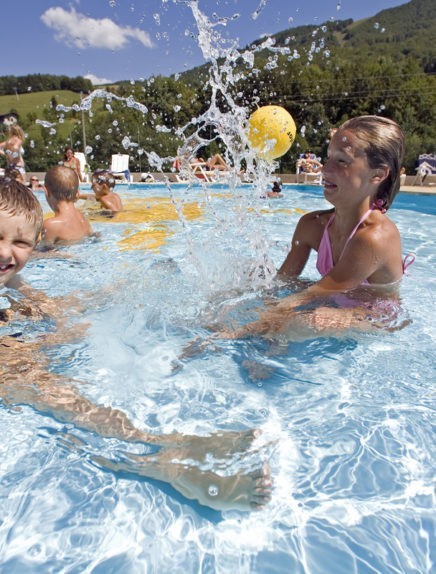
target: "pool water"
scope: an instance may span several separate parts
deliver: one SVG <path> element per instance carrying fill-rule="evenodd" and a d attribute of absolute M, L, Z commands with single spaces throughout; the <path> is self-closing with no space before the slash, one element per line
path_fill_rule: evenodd
<path fill-rule="evenodd" d="M 131 474 L 104 471 L 92 462 L 91 454 L 114 456 L 127 445 L 61 423 L 22 404 L 19 409 L 0 405 L 0 573 L 210 573 L 428 573 L 434 561 L 433 436 L 435 339 L 434 308 L 435 278 L 436 198 L 401 194 L 389 213 L 401 232 L 404 253 L 412 252 L 417 256 L 401 286 L 402 307 L 411 324 L 395 332 L 312 339 L 297 343 L 275 344 L 257 339 L 226 341 L 185 359 L 179 359 L 190 340 L 208 335 L 208 326 L 230 309 L 234 322 L 251 319 L 263 299 L 277 295 L 272 270 L 284 260 L 296 222 L 304 211 L 328 207 L 320 188 L 308 186 L 284 186 L 283 198 L 264 200 L 252 197 L 248 185 L 231 191 L 223 187 L 146 186 L 118 186 L 126 209 L 113 219 L 104 218 L 87 206 L 94 230 L 101 236 L 57 251 L 54 257 L 33 259 L 21 274 L 27 283 L 53 296 L 87 293 L 85 310 L 73 321 L 88 324 L 80 338 L 47 350 L 50 369 L 74 381 L 89 399 L 124 410 L 137 426 L 153 433 L 179 432 L 205 434 L 212 431 L 261 427 L 275 485 L 273 500 L 259 513 L 216 512 L 184 498 L 168 485 Z M 303 276 L 309 280 L 318 278 L 312 258 Z"/>

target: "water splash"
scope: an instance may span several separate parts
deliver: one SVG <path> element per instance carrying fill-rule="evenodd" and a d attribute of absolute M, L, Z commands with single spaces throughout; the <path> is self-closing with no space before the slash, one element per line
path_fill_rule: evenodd
<path fill-rule="evenodd" d="M 256 10 L 253 12 L 251 16 L 253 20 L 256 20 L 259 16 L 265 7 L 267 3 L 267 0 L 260 0 L 260 2 Z"/>
<path fill-rule="evenodd" d="M 148 108 L 143 104 L 137 101 L 131 96 L 125 97 L 119 96 L 111 92 L 109 92 L 103 89 L 97 89 L 81 100 L 80 104 L 74 104 L 71 106 L 66 106 L 62 104 L 58 104 L 56 107 L 56 111 L 68 112 L 73 111 L 83 111 L 90 112 L 95 99 L 106 99 L 107 103 L 106 108 L 111 111 L 110 103 L 114 100 L 124 102 L 126 106 L 137 110 L 144 114 L 148 114 Z"/>

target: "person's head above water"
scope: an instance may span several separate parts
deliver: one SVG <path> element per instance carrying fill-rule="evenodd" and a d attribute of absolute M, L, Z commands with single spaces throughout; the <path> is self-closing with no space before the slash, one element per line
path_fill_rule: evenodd
<path fill-rule="evenodd" d="M 41 207 L 36 197 L 26 186 L 11 178 L 0 178 L 0 285 L 7 284 L 25 265 L 38 241 L 43 226 L 43 215 Z"/>
<path fill-rule="evenodd" d="M 66 201 L 73 202 L 77 200 L 79 189 L 79 180 L 75 171 L 65 166 L 54 166 L 46 172 L 44 183 L 50 195 L 51 196 L 58 201 Z"/>
<path fill-rule="evenodd" d="M 106 186 L 112 191 L 115 186 L 115 179 L 113 174 L 110 170 L 102 169 L 94 171 L 92 178 L 92 186 L 93 188 L 97 186 L 100 188 L 102 186 Z"/>
<path fill-rule="evenodd" d="M 389 209 L 400 187 L 400 172 L 404 155 L 404 135 L 398 124 L 392 120 L 384 117 L 372 115 L 366 115 L 353 118 L 345 122 L 333 133 L 333 137 L 340 137 L 346 131 L 351 131 L 358 139 L 361 146 L 361 150 L 366 156 L 368 164 L 371 169 L 382 169 L 387 171 L 387 175 L 380 184 L 374 200 L 379 200 L 384 209 Z"/>

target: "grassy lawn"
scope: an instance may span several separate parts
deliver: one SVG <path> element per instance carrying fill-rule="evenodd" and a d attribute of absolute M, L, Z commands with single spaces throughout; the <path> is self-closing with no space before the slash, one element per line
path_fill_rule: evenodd
<path fill-rule="evenodd" d="M 70 106 L 74 103 L 79 103 L 80 99 L 80 95 L 74 92 L 65 90 L 54 90 L 48 91 L 14 95 L 4 95 L 0 96 L 0 113 L 4 114 L 13 110 L 17 112 L 21 120 L 24 120 L 29 113 L 35 113 L 38 119 L 44 120 L 43 109 L 50 109 L 50 102 L 53 97 L 56 98 L 56 103 Z M 56 129 L 59 134 L 64 137 L 69 134 L 73 124 L 77 123 L 78 119 L 74 119 L 66 115 L 64 123 L 57 125 Z M 39 126 L 35 124 L 28 127 L 26 130 L 31 137 L 34 130 L 39 130 Z"/>
<path fill-rule="evenodd" d="M 38 115 L 45 108 L 49 109 L 51 97 L 55 97 L 58 104 L 69 106 L 73 103 L 79 103 L 80 99 L 80 95 L 71 91 L 55 90 L 41 92 L 13 95 L 4 95 L 0 96 L 0 113 L 7 113 L 13 109 L 17 111 L 20 116 L 24 118 L 28 113 L 33 112 Z"/>

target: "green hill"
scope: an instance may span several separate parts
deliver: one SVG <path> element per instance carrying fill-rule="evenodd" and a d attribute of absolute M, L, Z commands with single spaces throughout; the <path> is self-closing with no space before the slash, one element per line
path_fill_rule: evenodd
<path fill-rule="evenodd" d="M 32 92 L 24 94 L 4 95 L 0 95 L 0 113 L 2 114 L 14 111 L 18 113 L 20 123 L 28 132 L 30 137 L 39 131 L 39 126 L 35 122 L 36 119 L 50 121 L 57 121 L 58 119 L 54 109 L 55 105 L 60 104 L 67 106 L 80 102 L 80 97 L 77 93 L 66 90 L 49 90 L 51 91 Z M 69 115 L 62 123 L 58 123 L 56 128 L 61 136 L 69 134 L 73 125 L 77 123 L 77 120 Z"/>
<path fill-rule="evenodd" d="M 286 29 L 270 36 L 275 41 L 274 48 L 289 48 L 297 51 L 303 65 L 308 62 L 307 55 L 318 64 L 328 67 L 330 62 L 325 53 L 340 59 L 352 59 L 358 61 L 365 59 L 376 59 L 387 57 L 398 60 L 405 58 L 413 59 L 424 73 L 436 73 L 436 52 L 435 48 L 436 28 L 436 2 L 432 0 L 412 0 L 403 5 L 381 11 L 372 17 L 357 21 L 348 20 L 329 22 L 319 25 L 309 25 Z M 205 73 L 209 66 L 207 64 L 184 72 L 181 76 L 187 81 L 201 84 Z M 270 51 L 266 49 L 258 52 L 255 59 L 257 65 L 270 56 Z M 254 41 L 244 49 L 251 49 L 261 46 L 265 38 Z"/>

